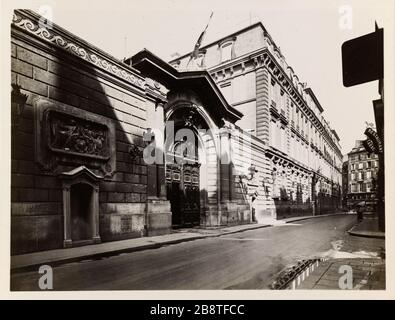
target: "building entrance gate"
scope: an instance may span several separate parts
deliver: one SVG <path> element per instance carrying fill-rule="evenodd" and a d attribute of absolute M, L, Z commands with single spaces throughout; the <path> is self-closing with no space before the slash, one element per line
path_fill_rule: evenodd
<path fill-rule="evenodd" d="M 197 161 L 193 163 L 175 163 L 166 165 L 166 181 L 167 199 L 171 202 L 172 222 L 173 227 L 195 226 L 200 224 L 200 200 L 199 173 L 200 165 Z"/>

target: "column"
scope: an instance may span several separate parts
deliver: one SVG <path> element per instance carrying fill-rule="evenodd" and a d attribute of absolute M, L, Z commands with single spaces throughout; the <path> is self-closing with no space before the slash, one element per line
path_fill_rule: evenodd
<path fill-rule="evenodd" d="M 70 185 L 63 185 L 63 206 L 64 226 L 64 247 L 67 248 L 72 246 L 71 231 L 71 218 L 70 197 Z"/>
<path fill-rule="evenodd" d="M 94 243 L 100 243 L 101 239 L 99 233 L 99 190 L 98 186 L 97 186 L 93 188 L 92 201 L 91 205 L 92 207 L 92 238 Z"/>

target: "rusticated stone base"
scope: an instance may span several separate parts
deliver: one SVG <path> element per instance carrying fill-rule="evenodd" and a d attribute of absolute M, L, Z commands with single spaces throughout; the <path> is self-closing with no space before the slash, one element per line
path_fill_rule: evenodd
<path fill-rule="evenodd" d="M 146 236 L 154 236 L 168 234 L 171 232 L 172 226 L 172 216 L 170 204 L 169 200 L 153 200 L 149 199 L 147 203 L 147 220 L 146 227 L 147 225 Z"/>
<path fill-rule="evenodd" d="M 247 203 L 242 204 L 235 201 L 229 201 L 221 204 L 221 220 L 220 225 L 235 225 L 251 223 L 252 221 L 252 217 L 250 207 Z"/>
<path fill-rule="evenodd" d="M 275 208 L 268 208 L 266 209 L 256 209 L 255 215 L 255 219 L 257 223 L 261 223 L 269 218 L 273 219 L 277 219 L 276 214 Z"/>
<path fill-rule="evenodd" d="M 110 241 L 141 237 L 144 235 L 144 227 L 145 203 L 104 203 L 100 205 L 100 233 L 102 241 Z"/>

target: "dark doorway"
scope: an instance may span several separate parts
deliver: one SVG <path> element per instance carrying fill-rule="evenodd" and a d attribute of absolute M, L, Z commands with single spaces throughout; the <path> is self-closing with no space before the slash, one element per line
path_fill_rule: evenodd
<path fill-rule="evenodd" d="M 166 165 L 166 179 L 167 199 L 171 202 L 172 220 L 172 224 L 174 228 L 195 226 L 200 224 L 200 199 L 199 176 L 199 169 L 200 165 L 197 163 L 186 163 L 182 164 Z"/>
<path fill-rule="evenodd" d="M 92 202 L 93 188 L 87 184 L 79 183 L 71 186 L 70 195 L 71 217 L 71 239 L 78 242 L 79 241 L 88 240 L 92 238 Z"/>

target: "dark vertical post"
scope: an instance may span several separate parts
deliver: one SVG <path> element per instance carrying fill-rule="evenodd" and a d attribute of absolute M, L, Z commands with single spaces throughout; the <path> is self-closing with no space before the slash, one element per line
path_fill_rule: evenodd
<path fill-rule="evenodd" d="M 379 82 L 379 86 L 378 90 L 381 97 L 381 99 L 375 100 L 373 102 L 376 126 L 378 135 L 382 145 L 382 150 L 379 150 L 378 155 L 379 166 L 378 171 L 378 180 L 377 197 L 378 201 L 377 205 L 378 215 L 378 226 L 380 231 L 385 231 L 385 177 L 384 156 L 385 152 L 384 143 L 384 80 L 380 78 Z"/>

